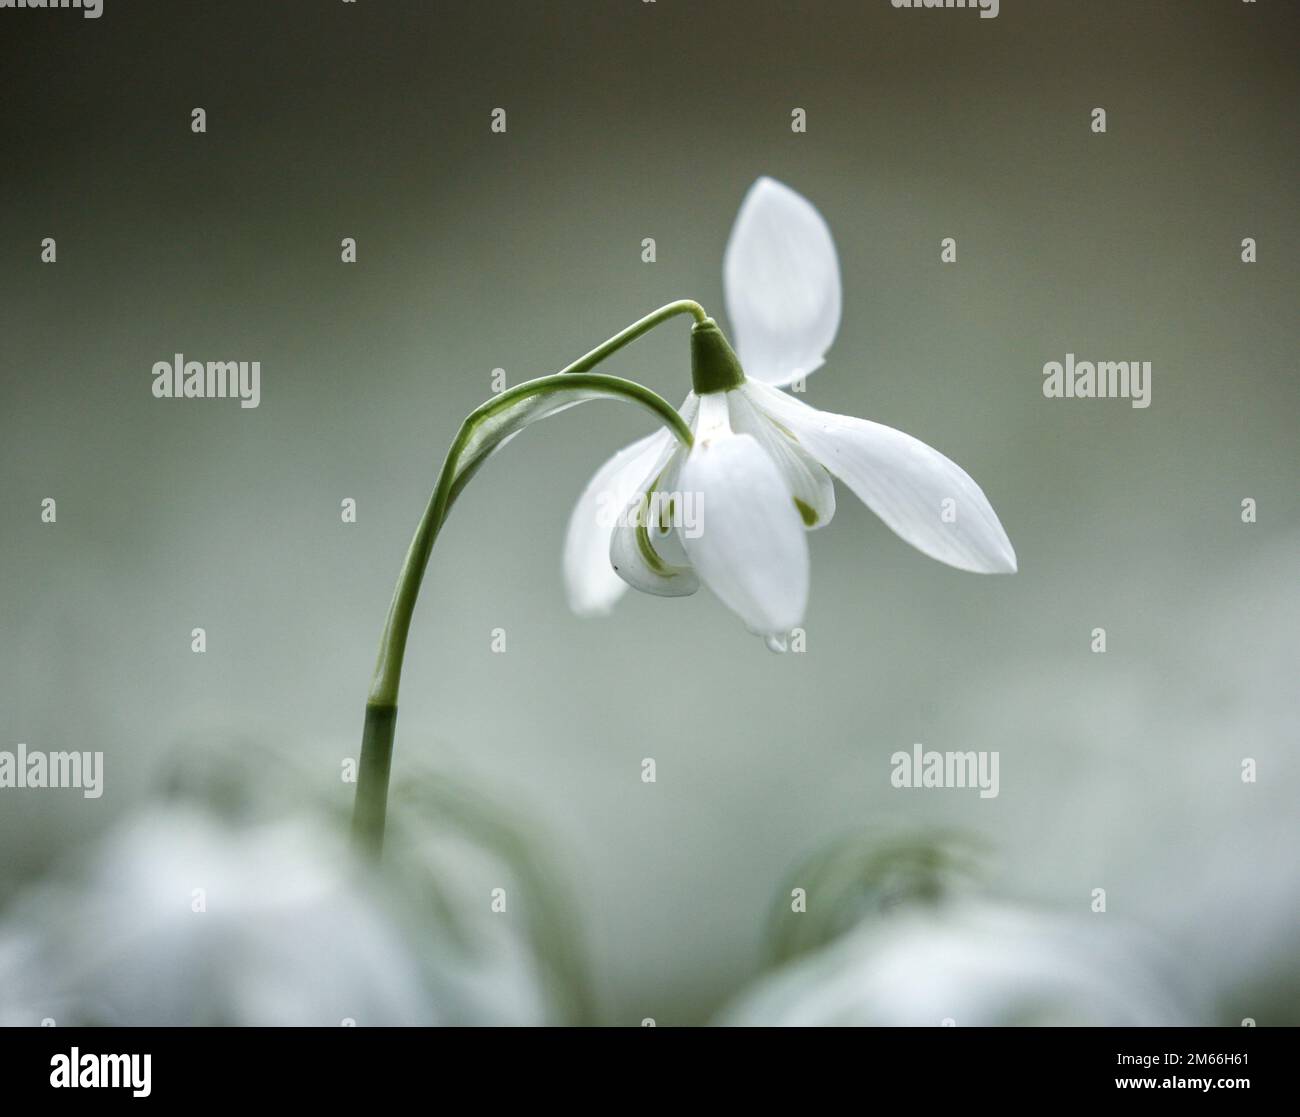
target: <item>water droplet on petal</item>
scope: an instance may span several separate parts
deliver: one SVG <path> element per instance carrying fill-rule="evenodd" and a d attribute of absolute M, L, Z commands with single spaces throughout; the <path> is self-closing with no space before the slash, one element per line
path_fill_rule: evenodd
<path fill-rule="evenodd" d="M 779 654 L 787 653 L 788 647 L 788 634 L 772 634 L 764 637 L 765 644 L 769 651 Z"/>

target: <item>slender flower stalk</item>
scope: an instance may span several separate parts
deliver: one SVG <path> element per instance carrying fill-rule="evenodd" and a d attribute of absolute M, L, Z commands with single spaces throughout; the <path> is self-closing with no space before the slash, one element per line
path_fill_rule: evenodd
<path fill-rule="evenodd" d="M 382 849 L 401 671 L 413 612 L 434 543 L 458 495 L 485 460 L 509 438 L 529 424 L 575 404 L 597 398 L 624 399 L 649 409 L 687 450 L 694 440 L 690 427 L 677 410 L 652 391 L 632 381 L 590 371 L 594 366 L 658 325 L 680 315 L 690 314 L 698 324 L 710 322 L 701 305 L 691 300 L 677 300 L 635 322 L 557 373 L 520 384 L 481 405 L 465 419 L 446 457 L 432 495 L 414 535 L 398 577 L 367 702 L 353 819 L 354 844 L 376 858 Z"/>
<path fill-rule="evenodd" d="M 562 375 L 587 371 L 646 332 L 676 316 L 689 313 L 700 325 L 710 321 L 702 306 L 693 300 L 677 300 L 657 309 L 623 330 L 561 370 Z"/>

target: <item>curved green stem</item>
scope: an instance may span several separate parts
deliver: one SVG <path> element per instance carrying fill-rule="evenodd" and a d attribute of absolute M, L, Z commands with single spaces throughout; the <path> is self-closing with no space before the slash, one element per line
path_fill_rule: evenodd
<path fill-rule="evenodd" d="M 708 315 L 700 304 L 692 300 L 678 300 L 661 307 L 632 324 L 566 367 L 560 370 L 562 375 L 586 371 L 650 330 L 675 316 L 688 313 L 699 323 L 708 321 Z"/>
<path fill-rule="evenodd" d="M 402 663 L 413 609 L 434 542 L 452 504 L 473 473 L 504 435 L 490 445 L 471 445 L 477 432 L 489 421 L 530 398 L 556 393 L 588 392 L 593 396 L 605 395 L 636 402 L 653 411 L 688 448 L 694 440 L 690 428 L 675 409 L 656 393 L 634 382 L 600 373 L 557 373 L 515 386 L 477 408 L 463 423 L 447 455 L 432 496 L 411 543 L 395 589 L 368 700 L 374 706 L 396 706 Z"/>
<path fill-rule="evenodd" d="M 394 590 L 367 704 L 353 818 L 353 837 L 357 845 L 376 857 L 382 848 L 400 676 L 412 615 L 434 543 L 455 499 L 485 459 L 506 437 L 533 419 L 550 414 L 571 397 L 594 398 L 602 396 L 625 399 L 648 408 L 689 448 L 693 440 L 691 431 L 677 411 L 656 393 L 632 381 L 588 371 L 595 365 L 657 325 L 679 314 L 690 313 L 698 322 L 708 320 L 700 305 L 690 300 L 678 300 L 642 318 L 556 374 L 525 382 L 487 401 L 465 419 L 445 459 L 434 490 L 410 544 Z M 510 424 L 510 412 L 534 405 L 525 417 Z"/>

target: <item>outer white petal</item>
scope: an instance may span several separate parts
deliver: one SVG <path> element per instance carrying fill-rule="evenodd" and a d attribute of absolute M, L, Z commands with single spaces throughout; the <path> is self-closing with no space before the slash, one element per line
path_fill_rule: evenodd
<path fill-rule="evenodd" d="M 743 387 L 727 395 L 732 429 L 737 433 L 752 435 L 773 460 L 782 474 L 806 528 L 812 530 L 825 526 L 833 517 L 835 509 L 834 483 L 828 471 L 815 459 L 788 433 L 779 427 L 764 410 L 754 402 Z"/>
<path fill-rule="evenodd" d="M 757 634 L 768 635 L 784 633 L 802 622 L 808 596 L 809 562 L 805 533 L 788 488 L 777 466 L 752 436 L 733 433 L 718 411 L 728 406 L 721 392 L 702 397 L 699 430 L 695 445 L 681 469 L 677 485 L 683 493 L 699 494 L 699 534 L 680 533 L 685 549 L 702 581 Z"/>
<path fill-rule="evenodd" d="M 599 469 L 585 488 L 570 516 L 563 552 L 563 569 L 566 592 L 571 609 L 580 616 L 607 615 L 628 585 L 613 569 L 610 562 L 610 539 L 617 519 L 653 466 L 672 442 L 674 437 L 668 430 L 660 430 L 620 450 Z"/>
<path fill-rule="evenodd" d="M 1017 570 L 1016 554 L 997 516 L 980 487 L 960 467 L 934 449 L 907 434 L 871 421 L 819 411 L 778 390 L 759 384 L 746 386 L 751 398 L 794 434 L 803 447 L 844 483 L 900 537 L 929 556 L 960 569 L 982 573 L 1008 573 Z M 954 517 L 945 518 L 945 509 L 950 509 Z"/>
<path fill-rule="evenodd" d="M 752 185 L 741 206 L 724 255 L 724 291 L 737 351 L 748 376 L 775 385 L 784 385 L 819 368 L 838 330 L 841 312 L 841 281 L 836 251 L 827 223 L 807 199 L 774 179 L 762 177 Z"/>

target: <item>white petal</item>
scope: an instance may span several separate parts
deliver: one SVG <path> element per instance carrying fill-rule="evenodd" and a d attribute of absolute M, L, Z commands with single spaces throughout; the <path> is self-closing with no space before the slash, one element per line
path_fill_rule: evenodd
<path fill-rule="evenodd" d="M 818 411 L 780 391 L 760 384 L 746 385 L 751 398 L 794 434 L 805 449 L 846 484 L 900 537 L 929 556 L 960 569 L 982 573 L 1005 573 L 1017 570 L 1016 554 L 997 516 L 980 487 L 960 467 L 934 449 L 907 434 L 870 421 Z"/>
<path fill-rule="evenodd" d="M 809 577 L 808 550 L 802 523 L 780 471 L 753 436 L 731 433 L 724 423 L 715 426 L 705 409 L 717 403 L 726 406 L 719 393 L 701 399 L 700 435 L 680 471 L 678 486 L 682 492 L 696 494 L 700 515 L 697 536 L 681 531 L 683 545 L 702 581 L 756 633 L 764 635 L 783 633 L 802 623 L 807 600 Z"/>
<path fill-rule="evenodd" d="M 628 584 L 615 573 L 610 562 L 610 539 L 617 519 L 657 461 L 674 440 L 672 432 L 660 430 L 639 440 L 615 454 L 596 473 L 584 490 L 570 516 L 563 552 L 563 571 L 569 606 L 580 616 L 606 615 L 626 589 Z"/>
<path fill-rule="evenodd" d="M 835 248 L 827 223 L 808 200 L 778 181 L 765 177 L 758 179 L 746 195 L 730 235 L 724 258 L 724 287 L 727 309 L 739 356 L 748 376 L 775 385 L 784 385 L 819 368 L 837 332 L 841 313 L 841 281 Z"/>
<path fill-rule="evenodd" d="M 782 474 L 806 528 L 811 530 L 825 526 L 833 517 L 835 509 L 834 484 L 827 470 L 817 461 L 786 431 L 755 403 L 743 388 L 727 394 L 732 429 L 736 432 L 753 436 L 770 456 Z"/>
<path fill-rule="evenodd" d="M 671 497 L 680 458 L 679 448 L 674 445 L 665 449 L 636 487 L 609 539 L 608 562 L 618 578 L 639 591 L 659 596 L 687 596 L 699 590 L 699 579 L 679 550 L 672 524 Z"/>

